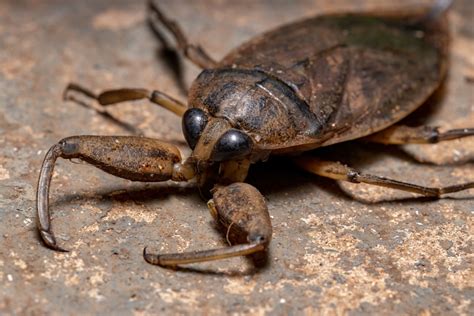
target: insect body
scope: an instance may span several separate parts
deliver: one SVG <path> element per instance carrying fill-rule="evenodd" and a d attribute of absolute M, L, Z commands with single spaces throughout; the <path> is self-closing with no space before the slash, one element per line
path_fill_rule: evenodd
<path fill-rule="evenodd" d="M 44 242 L 53 249 L 60 250 L 52 232 L 48 203 L 49 188 L 56 158 L 79 158 L 117 176 L 135 181 L 153 182 L 170 180 L 185 181 L 195 179 L 202 190 L 210 189 L 213 197 L 208 203 L 212 215 L 224 227 L 231 247 L 184 253 L 158 255 L 144 251 L 145 260 L 153 264 L 169 266 L 251 254 L 265 250 L 270 243 L 272 232 L 269 214 L 264 199 L 257 189 L 243 182 L 252 163 L 264 160 L 273 154 L 292 154 L 292 161 L 307 171 L 333 179 L 368 183 L 433 196 L 473 188 L 474 182 L 442 188 L 430 188 L 358 172 L 336 162 L 322 161 L 303 153 L 315 148 L 370 135 L 369 140 L 385 143 L 435 142 L 474 135 L 474 128 L 469 128 L 439 133 L 435 127 L 410 128 L 393 125 L 422 104 L 440 84 L 446 69 L 447 41 L 446 21 L 443 15 L 422 20 L 428 15 L 398 15 L 384 16 L 351 14 L 322 16 L 287 25 L 257 37 L 237 48 L 219 62 L 215 62 L 200 47 L 189 44 L 176 23 L 168 19 L 152 2 L 150 6 L 154 21 L 163 25 L 175 36 L 178 46 L 191 61 L 205 69 L 192 85 L 187 106 L 161 92 L 142 89 L 121 89 L 105 91 L 97 95 L 75 84 L 68 85 L 67 92 L 79 92 L 95 99 L 104 106 L 124 101 L 146 98 L 182 117 L 183 133 L 193 153 L 184 161 L 177 147 L 154 139 L 133 137 L 74 136 L 62 140 L 51 148 L 44 160 L 38 187 L 38 226 Z"/>

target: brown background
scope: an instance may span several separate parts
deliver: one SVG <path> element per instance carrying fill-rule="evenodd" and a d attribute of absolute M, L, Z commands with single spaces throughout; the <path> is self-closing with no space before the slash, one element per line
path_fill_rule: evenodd
<path fill-rule="evenodd" d="M 300 172 L 283 161 L 277 160 L 254 167 L 249 179 L 267 197 L 274 227 L 274 236 L 267 266 L 259 272 L 244 258 L 195 265 L 177 272 L 149 265 L 140 256 L 145 244 L 161 253 L 223 246 L 226 242 L 214 228 L 206 207 L 193 185 L 159 184 L 141 184 L 115 178 L 87 165 L 59 161 L 51 190 L 54 225 L 60 244 L 73 251 L 66 254 L 56 253 L 42 246 L 35 231 L 35 185 L 42 158 L 49 147 L 63 137 L 76 134 L 126 135 L 128 131 L 91 110 L 61 99 L 62 90 L 69 81 L 79 82 L 97 90 L 126 86 L 156 88 L 185 100 L 185 90 L 200 71 L 186 60 L 167 58 L 145 23 L 145 4 L 141 1 L 31 1 L 0 1 L 0 313 L 39 314 L 117 313 L 124 314 L 190 313 L 197 310 L 204 314 L 231 312 L 258 314 L 376 314 L 473 314 L 473 191 L 459 193 L 438 201 L 416 198 L 412 195 L 363 185 L 340 184 Z M 202 0 L 198 1 L 160 1 L 163 10 L 181 23 L 187 34 L 218 58 L 246 39 L 272 27 L 300 18 L 328 12 L 374 8 L 418 7 L 427 1 L 398 1 L 397 5 L 386 1 L 285 1 L 281 0 L 251 1 Z M 323 153 L 370 172 L 427 185 L 452 184 L 474 180 L 474 140 L 467 139 L 438 145 L 394 147 L 362 144 L 344 144 Z M 446 128 L 474 126 L 473 78 L 474 74 L 474 18 L 472 1 L 456 1 L 450 16 L 453 34 L 451 72 L 442 92 L 412 118 L 411 123 L 429 122 Z M 147 135 L 183 145 L 179 118 L 143 101 L 110 108 L 112 116 L 139 128 Z M 416 163 L 413 155 L 430 163 Z M 175 68 L 181 69 L 181 75 L 173 74 Z"/>

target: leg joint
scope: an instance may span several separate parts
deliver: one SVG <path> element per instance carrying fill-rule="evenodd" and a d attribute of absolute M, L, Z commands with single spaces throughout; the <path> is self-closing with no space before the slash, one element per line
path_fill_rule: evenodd
<path fill-rule="evenodd" d="M 361 174 L 357 171 L 353 169 L 349 169 L 349 171 L 347 173 L 347 178 L 349 182 L 354 183 L 360 183 L 359 179 L 360 175 Z"/>
<path fill-rule="evenodd" d="M 425 136 L 428 143 L 437 143 L 440 141 L 440 137 L 439 128 L 437 127 L 427 127 L 426 130 L 426 136 Z"/>

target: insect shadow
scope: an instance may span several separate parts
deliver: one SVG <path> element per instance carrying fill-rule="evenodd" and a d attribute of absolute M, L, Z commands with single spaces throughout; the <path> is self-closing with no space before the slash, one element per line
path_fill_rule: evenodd
<path fill-rule="evenodd" d="M 121 128 L 132 135 L 137 136 L 143 136 L 144 132 L 139 128 L 129 123 L 114 116 L 109 112 L 107 110 L 95 107 L 92 104 L 81 99 L 76 96 L 63 94 L 63 100 L 74 101 L 74 103 L 87 109 L 92 109 L 99 115 L 109 122 Z"/>
<path fill-rule="evenodd" d="M 183 61 L 181 57 L 175 47 L 171 44 L 169 39 L 165 36 L 165 32 L 161 29 L 159 27 L 153 16 L 150 16 L 147 20 L 148 27 L 157 40 L 161 46 L 157 48 L 156 53 L 157 60 L 158 60 L 168 69 L 167 73 L 171 74 L 180 91 L 180 94 L 187 95 L 189 88 L 184 78 Z"/>
<path fill-rule="evenodd" d="M 115 201 L 120 202 L 132 201 L 139 204 L 147 204 L 151 202 L 158 201 L 161 203 L 172 196 L 179 196 L 182 198 L 187 198 L 191 204 L 200 205 L 201 199 L 194 185 L 174 185 L 171 183 L 164 184 L 158 184 L 138 185 L 131 188 L 129 187 L 125 189 L 121 186 L 108 187 L 101 190 L 95 190 L 94 194 L 82 193 L 66 194 L 60 197 L 52 203 L 52 207 L 59 209 L 81 203 L 104 204 Z M 271 255 L 271 251 L 257 253 L 243 258 L 248 262 L 245 269 L 228 270 L 224 271 L 193 267 L 175 267 L 176 271 L 187 273 L 194 273 L 208 275 L 231 277 L 245 276 L 254 274 L 257 270 L 261 271 L 269 268 L 269 261 L 268 259 Z M 208 223 L 209 230 L 213 230 L 217 233 L 222 233 L 222 228 L 213 221 L 209 219 Z M 110 211 L 110 207 L 104 206 L 104 209 L 98 217 L 105 218 Z M 203 213 L 207 213 L 206 207 L 202 204 L 199 208 Z M 224 246 L 227 242 L 226 238 L 221 238 L 220 243 Z M 158 211 L 146 207 L 144 211 L 154 212 Z M 41 240 L 40 234 L 35 230 L 37 239 Z M 195 212 L 194 207 L 189 212 Z M 221 236 L 221 234 L 216 235 Z"/>
<path fill-rule="evenodd" d="M 98 191 L 93 194 L 82 193 L 67 194 L 60 196 L 56 201 L 52 203 L 52 207 L 62 207 L 70 204 L 79 202 L 130 201 L 143 202 L 158 201 L 162 202 L 171 196 L 180 196 L 184 197 L 188 196 L 196 196 L 196 201 L 200 201 L 199 197 L 196 193 L 196 188 L 192 185 L 182 186 L 184 185 L 174 185 L 170 183 L 166 185 L 160 184 L 144 185 L 140 185 L 131 188 L 129 187 L 125 189 L 120 186 L 109 187 Z"/>

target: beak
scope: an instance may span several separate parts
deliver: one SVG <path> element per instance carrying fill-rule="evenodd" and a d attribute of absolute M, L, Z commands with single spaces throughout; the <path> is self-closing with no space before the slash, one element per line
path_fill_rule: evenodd
<path fill-rule="evenodd" d="M 209 121 L 193 151 L 191 157 L 195 160 L 198 167 L 201 166 L 209 165 L 212 152 L 217 142 L 224 133 L 232 127 L 227 120 L 220 118 L 214 118 Z"/>

